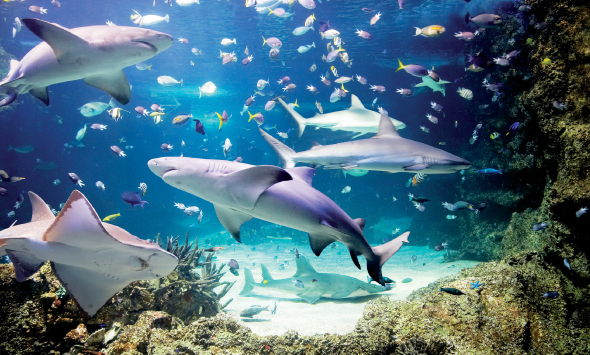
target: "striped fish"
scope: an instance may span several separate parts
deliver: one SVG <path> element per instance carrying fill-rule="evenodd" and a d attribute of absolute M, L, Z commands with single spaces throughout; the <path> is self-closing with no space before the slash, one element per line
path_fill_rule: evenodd
<path fill-rule="evenodd" d="M 147 191 L 147 184 L 145 183 L 140 183 L 139 189 L 142 191 L 142 197 Z"/>
<path fill-rule="evenodd" d="M 473 92 L 470 90 L 469 89 L 460 87 L 457 91 L 461 97 L 462 97 L 468 100 L 472 100 L 473 98 Z"/>
<path fill-rule="evenodd" d="M 417 173 L 412 179 L 412 186 L 414 186 L 414 187 L 420 184 L 425 179 L 426 175 L 423 173 Z"/>

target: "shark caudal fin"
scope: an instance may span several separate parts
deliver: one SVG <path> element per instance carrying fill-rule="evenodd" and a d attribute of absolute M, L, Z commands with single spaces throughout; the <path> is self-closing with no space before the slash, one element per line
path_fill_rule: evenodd
<path fill-rule="evenodd" d="M 283 168 L 287 169 L 292 168 L 296 165 L 295 164 L 294 158 L 297 153 L 293 150 L 287 146 L 271 136 L 259 127 L 260 132 L 263 137 L 271 146 L 280 157 L 283 162 Z"/>
<path fill-rule="evenodd" d="M 281 98 L 278 98 L 279 103 L 285 108 L 296 121 L 298 123 L 299 129 L 299 137 L 301 137 L 305 129 L 306 125 L 305 123 L 306 119 L 296 112 L 293 108 L 288 106 Z"/>
<path fill-rule="evenodd" d="M 248 268 L 244 268 L 244 274 L 245 284 L 243 290 L 238 294 L 241 295 L 245 295 L 249 294 L 253 290 L 256 283 L 253 276 L 252 271 Z"/>
<path fill-rule="evenodd" d="M 381 272 L 381 268 L 387 260 L 397 252 L 403 245 L 403 243 L 409 243 L 408 238 L 410 232 L 405 232 L 396 238 L 384 244 L 371 248 L 375 255 L 375 259 L 371 260 L 367 259 L 367 269 L 370 276 L 380 284 L 384 286 L 384 283 Z"/>

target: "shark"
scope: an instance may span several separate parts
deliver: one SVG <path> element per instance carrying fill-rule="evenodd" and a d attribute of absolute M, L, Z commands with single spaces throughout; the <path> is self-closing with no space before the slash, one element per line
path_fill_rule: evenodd
<path fill-rule="evenodd" d="M 284 168 L 292 168 L 297 163 L 307 163 L 316 166 L 322 166 L 326 169 L 341 169 L 348 170 L 355 169 L 381 171 L 393 173 L 403 172 L 412 173 L 419 171 L 428 174 L 446 174 L 469 168 L 472 164 L 466 160 L 437 148 L 425 144 L 401 137 L 389 118 L 383 115 L 380 120 L 378 133 L 372 138 L 346 142 L 330 145 L 317 145 L 309 150 L 301 152 L 296 152 L 267 133 L 259 128 L 260 133 L 282 159 Z"/>
<path fill-rule="evenodd" d="M 384 284 L 381 272 L 382 265 L 399 250 L 407 239 L 397 238 L 381 245 L 371 247 L 363 234 L 365 222 L 362 218 L 351 219 L 335 202 L 311 186 L 315 169 L 304 167 L 284 169 L 274 166 L 257 166 L 231 161 L 182 157 L 163 157 L 150 160 L 147 165 L 153 173 L 162 178 L 165 183 L 213 203 L 218 219 L 235 240 L 241 243 L 240 232 L 242 224 L 255 218 L 308 233 L 311 248 L 315 255 L 319 256 L 326 246 L 336 241 L 340 242 L 346 246 L 355 265 L 360 269 L 357 255 L 361 255 L 365 258 L 369 275 L 380 284 Z"/>
<path fill-rule="evenodd" d="M 381 114 L 377 112 L 366 109 L 356 95 L 351 94 L 351 106 L 349 109 L 325 114 L 318 114 L 311 118 L 304 118 L 291 107 L 289 106 L 280 98 L 277 99 L 281 104 L 297 122 L 299 129 L 299 137 L 301 137 L 307 125 L 330 129 L 334 131 L 339 130 L 345 131 L 358 132 L 353 138 L 369 133 L 377 133 L 379 121 Z M 402 129 L 406 127 L 404 123 L 390 117 L 391 122 L 398 129 Z"/>
<path fill-rule="evenodd" d="M 13 264 L 17 281 L 22 282 L 32 276 L 49 259 L 54 273 L 64 287 L 81 308 L 91 317 L 116 293 L 133 281 L 154 279 L 164 277 L 173 271 L 179 262 L 176 256 L 165 251 L 156 244 L 136 237 L 120 227 L 102 222 L 90 203 L 80 191 L 74 190 L 56 218 L 43 200 L 33 192 L 28 193 L 32 206 L 32 218 L 30 222 L 12 226 L 0 232 L 0 256 L 8 255 Z"/>
<path fill-rule="evenodd" d="M 3 106 L 10 104 L 21 94 L 28 93 L 41 100 L 45 105 L 49 105 L 47 86 L 59 83 L 82 79 L 89 85 L 105 91 L 122 104 L 128 104 L 131 96 L 130 87 L 122 69 L 149 59 L 170 47 L 174 41 L 170 35 L 148 29 L 123 26 L 90 26 L 68 29 L 59 25 L 37 19 L 28 18 L 21 21 L 27 28 L 44 41 L 32 49 L 19 61 L 11 60 L 9 73 L 0 83 L 0 92 L 7 95 L 0 103 Z"/>
<path fill-rule="evenodd" d="M 437 82 L 433 80 L 430 76 L 425 76 L 421 78 L 423 82 L 415 85 L 415 87 L 427 87 L 431 88 L 434 92 L 440 92 L 445 96 L 446 96 L 445 91 L 446 89 L 444 85 L 446 84 L 450 84 L 450 82 L 441 79 Z"/>
<path fill-rule="evenodd" d="M 256 289 L 276 291 L 297 296 L 312 304 L 316 303 L 321 297 L 334 299 L 338 299 L 360 297 L 379 293 L 387 291 L 395 287 L 395 284 L 388 284 L 384 286 L 371 284 L 365 282 L 349 276 L 331 273 L 318 273 L 304 255 L 299 254 L 296 260 L 296 265 L 297 269 L 294 275 L 290 278 L 281 279 L 275 280 L 268 269 L 263 263 L 261 266 L 263 282 L 256 283 L 252 271 L 248 268 L 244 268 L 245 285 L 239 295 L 244 296 L 249 294 Z M 297 287 L 293 281 L 301 281 L 304 287 Z M 405 237 L 407 238 L 408 231 Z"/>

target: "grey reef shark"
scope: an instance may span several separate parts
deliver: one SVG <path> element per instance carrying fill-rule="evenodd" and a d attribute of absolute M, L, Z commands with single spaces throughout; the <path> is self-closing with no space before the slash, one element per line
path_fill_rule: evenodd
<path fill-rule="evenodd" d="M 318 144 L 309 150 L 301 152 L 296 152 L 267 133 L 259 128 L 261 134 L 281 158 L 285 168 L 292 168 L 297 163 L 306 163 L 315 166 L 322 166 L 326 169 L 342 169 L 347 170 L 356 169 L 380 171 L 395 173 L 400 172 L 415 173 L 419 171 L 429 174 L 446 174 L 469 168 L 472 164 L 466 160 L 437 148 L 418 142 L 403 138 L 399 134 L 390 119 L 386 116 L 381 116 L 378 133 L 371 138 L 322 146 Z"/>
<path fill-rule="evenodd" d="M 377 112 L 366 109 L 356 95 L 351 94 L 351 107 L 346 110 L 338 111 L 325 114 L 316 114 L 316 116 L 306 119 L 289 106 L 280 98 L 277 99 L 281 104 L 298 123 L 299 131 L 299 138 L 303 133 L 307 125 L 334 130 L 338 130 L 354 132 L 359 132 L 353 138 L 369 133 L 377 133 L 380 118 L 381 114 Z M 390 117 L 391 122 L 398 129 L 402 129 L 407 126 L 403 123 Z"/>
<path fill-rule="evenodd" d="M 221 223 L 235 239 L 240 242 L 240 231 L 242 224 L 255 218 L 309 233 L 311 250 L 318 256 L 326 246 L 336 241 L 343 243 L 349 250 L 353 261 L 360 270 L 360 266 L 357 256 L 361 255 L 367 260 L 367 271 L 373 279 L 384 285 L 380 267 L 407 242 L 407 236 L 397 238 L 382 245 L 371 247 L 363 235 L 363 229 L 366 222 L 362 219 L 352 219 L 333 201 L 325 195 L 311 186 L 315 169 L 303 167 L 284 169 L 274 166 L 256 166 L 232 161 L 178 157 L 164 157 L 150 160 L 148 165 L 152 172 L 162 178 L 165 183 L 213 203 L 218 218 Z"/>
<path fill-rule="evenodd" d="M 43 200 L 33 192 L 29 192 L 33 212 L 31 222 L 13 226 L 0 232 L 0 256 L 8 255 L 13 264 L 17 281 L 21 282 L 31 277 L 49 259 L 54 273 L 68 293 L 89 316 L 93 316 L 112 296 L 133 281 L 155 279 L 166 276 L 174 270 L 179 260 L 172 254 L 165 251 L 156 244 L 136 237 L 120 227 L 102 222 L 92 206 L 81 192 L 74 190 L 56 218 Z"/>
<path fill-rule="evenodd" d="M 240 293 L 241 296 L 247 295 L 256 290 L 260 291 L 267 290 L 276 291 L 297 296 L 312 304 L 316 303 L 321 297 L 335 299 L 351 298 L 371 295 L 387 291 L 395 287 L 395 284 L 388 284 L 384 286 L 370 284 L 352 277 L 344 275 L 329 273 L 318 273 L 312 266 L 305 256 L 299 255 L 296 259 L 296 265 L 297 269 L 294 275 L 290 278 L 274 280 L 267 267 L 263 264 L 261 265 L 263 282 L 256 283 L 251 270 L 247 268 L 244 269 L 245 284 L 243 289 Z M 293 281 L 301 281 L 303 287 L 297 287 Z M 403 238 L 407 239 L 408 232 L 406 232 Z"/>
<path fill-rule="evenodd" d="M 45 105 L 49 105 L 47 86 L 59 83 L 82 79 L 89 85 L 105 91 L 122 104 L 126 104 L 130 101 L 131 93 L 129 84 L 122 70 L 124 68 L 144 61 L 160 53 L 170 47 L 174 41 L 170 35 L 144 28 L 100 25 L 68 29 L 56 24 L 31 18 L 21 20 L 28 29 L 44 41 L 32 49 L 19 61 L 11 60 L 9 73 L 0 83 L 0 94 L 8 95 L 0 103 L 1 107 L 13 102 L 20 94 L 29 93 L 42 101 Z"/>

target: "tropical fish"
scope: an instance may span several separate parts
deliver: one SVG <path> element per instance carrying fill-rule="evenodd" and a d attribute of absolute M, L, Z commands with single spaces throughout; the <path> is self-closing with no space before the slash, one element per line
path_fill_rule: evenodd
<path fill-rule="evenodd" d="M 157 79 L 158 83 L 163 86 L 172 86 L 180 84 L 180 86 L 183 86 L 183 79 L 182 79 L 179 81 L 169 76 L 159 76 Z"/>
<path fill-rule="evenodd" d="M 455 288 L 446 288 L 440 287 L 439 290 L 440 291 L 448 293 L 454 295 L 463 295 L 465 294 L 461 291 Z"/>
<path fill-rule="evenodd" d="M 118 214 L 113 214 L 105 217 L 102 221 L 107 222 L 111 221 L 117 218 L 118 217 L 120 217 L 120 213 L 116 213 Z"/>
<path fill-rule="evenodd" d="M 146 194 L 147 190 L 147 184 L 142 182 L 138 188 L 142 191 L 142 196 L 144 196 Z"/>
<path fill-rule="evenodd" d="M 9 145 L 7 152 L 11 151 L 12 150 L 18 153 L 24 154 L 32 152 L 34 149 L 34 147 L 30 145 L 27 145 L 18 147 L 14 147 L 11 145 Z"/>
<path fill-rule="evenodd" d="M 437 25 L 431 25 L 421 29 L 415 26 L 416 32 L 417 33 L 413 36 L 417 36 L 420 35 L 426 37 L 437 37 L 441 35 L 445 32 L 445 28 L 443 26 Z"/>
<path fill-rule="evenodd" d="M 473 98 L 473 92 L 470 90 L 465 88 L 459 87 L 457 91 L 460 96 L 468 100 L 472 100 Z"/>
<path fill-rule="evenodd" d="M 479 173 L 486 174 L 502 174 L 502 170 L 499 170 L 488 168 L 480 170 L 476 171 Z"/>

